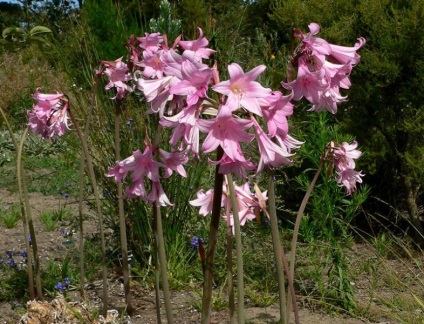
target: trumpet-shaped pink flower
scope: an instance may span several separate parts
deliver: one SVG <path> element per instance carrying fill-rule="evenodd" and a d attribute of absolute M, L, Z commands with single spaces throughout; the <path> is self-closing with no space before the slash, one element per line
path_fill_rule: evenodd
<path fill-rule="evenodd" d="M 224 175 L 229 174 L 234 174 L 241 178 L 247 178 L 247 171 L 251 171 L 255 169 L 256 165 L 252 162 L 250 160 L 246 160 L 242 153 L 241 154 L 242 159 L 238 159 L 234 160 L 230 158 L 224 153 L 223 157 L 219 161 L 215 161 L 209 160 L 209 163 L 213 165 L 219 165 L 219 173 Z"/>
<path fill-rule="evenodd" d="M 165 171 L 164 178 L 168 178 L 172 175 L 173 171 L 177 172 L 179 174 L 184 177 L 187 177 L 187 175 L 183 165 L 187 163 L 188 162 L 188 158 L 186 152 L 172 152 L 170 153 L 165 151 L 161 149 L 159 149 L 160 156 L 165 168 Z"/>
<path fill-rule="evenodd" d="M 293 97 L 293 92 L 287 96 L 283 96 L 281 92 L 275 91 L 268 97 L 264 98 L 266 106 L 261 105 L 263 116 L 266 118 L 268 131 L 270 137 L 274 137 L 276 134 L 280 134 L 282 136 L 286 136 L 288 132 L 288 124 L 287 117 L 293 115 L 293 105 L 290 101 Z"/>
<path fill-rule="evenodd" d="M 199 214 L 205 216 L 206 216 L 210 213 L 211 213 L 213 205 L 213 199 L 214 191 L 213 189 L 209 189 L 205 194 L 203 190 L 199 190 L 196 195 L 197 195 L 197 199 L 195 199 L 188 202 L 193 206 L 200 207 Z"/>
<path fill-rule="evenodd" d="M 352 169 L 346 169 L 344 170 L 339 172 L 335 172 L 338 174 L 338 179 L 337 177 L 336 182 L 345 187 L 346 189 L 347 194 L 350 195 L 351 193 L 356 191 L 356 183 L 362 183 L 362 177 L 365 175 L 360 172 L 356 171 Z"/>
<path fill-rule="evenodd" d="M 38 102 L 33 106 L 33 110 L 27 112 L 29 119 L 28 126 L 35 134 L 39 134 L 44 138 L 53 140 L 55 136 L 63 136 L 68 129 L 69 131 L 69 119 L 68 112 L 69 104 L 64 94 L 60 93 L 54 94 L 41 94 L 41 88 L 37 88 L 36 93 L 31 96 Z"/>
<path fill-rule="evenodd" d="M 181 67 L 183 80 L 171 88 L 170 91 L 171 94 L 183 95 L 187 96 L 187 105 L 190 106 L 196 104 L 200 98 L 206 98 L 207 94 L 208 86 L 211 80 L 212 75 L 212 71 L 210 68 L 198 69 L 194 64 L 189 61 L 183 62 Z"/>
<path fill-rule="evenodd" d="M 349 195 L 356 190 L 356 183 L 362 183 L 362 177 L 365 175 L 360 172 L 354 170 L 355 166 L 355 162 L 354 160 L 359 158 L 362 154 L 362 152 L 356 149 L 358 145 L 356 141 L 351 144 L 344 142 L 341 145 L 335 146 L 334 142 L 330 142 L 328 145 L 329 151 L 327 157 L 334 164 L 338 177 L 336 178 L 336 182 L 345 187 Z"/>
<path fill-rule="evenodd" d="M 241 106 L 253 113 L 262 116 L 262 113 L 258 99 L 268 97 L 271 93 L 271 89 L 265 88 L 259 83 L 255 81 L 266 68 L 263 64 L 246 73 L 244 73 L 241 67 L 237 63 L 233 63 L 228 66 L 228 68 L 230 79 L 219 83 L 212 87 L 213 90 L 219 93 L 226 95 L 227 97 L 226 105 L 233 111 L 237 109 Z"/>
<path fill-rule="evenodd" d="M 122 62 L 122 57 L 114 61 L 100 61 L 106 68 L 103 73 L 109 77 L 109 83 L 105 87 L 106 90 L 108 90 L 115 86 L 118 94 L 110 99 L 116 99 L 120 100 L 124 98 L 125 94 L 128 92 L 132 92 L 133 90 L 131 86 L 125 83 L 133 79 L 129 71 L 126 63 Z"/>
<path fill-rule="evenodd" d="M 252 115 L 251 120 L 252 120 L 260 155 L 260 161 L 259 161 L 257 173 L 261 172 L 266 164 L 274 168 L 289 164 L 292 162 L 288 157 L 293 156 L 293 154 L 289 153 L 286 147 L 279 146 L 270 139 L 266 134 L 253 116 Z"/>
<path fill-rule="evenodd" d="M 163 36 L 159 33 L 154 33 L 150 34 L 146 32 L 144 37 L 136 37 L 139 42 L 139 47 L 143 48 L 144 49 L 148 52 L 150 53 L 158 51 L 161 45 L 164 41 L 164 40 Z"/>
<path fill-rule="evenodd" d="M 353 169 L 355 168 L 355 162 L 354 160 L 359 158 L 362 154 L 362 152 L 356 149 L 358 146 L 358 144 L 355 140 L 351 145 L 346 142 L 342 142 L 341 146 L 334 148 L 333 153 L 334 157 L 334 161 L 336 168 L 340 171 L 348 168 Z"/>
<path fill-rule="evenodd" d="M 178 45 L 182 47 L 185 51 L 183 52 L 183 56 L 192 61 L 201 62 L 202 59 L 208 59 L 212 54 L 217 51 L 207 48 L 209 42 L 203 35 L 203 30 L 198 27 L 199 31 L 199 36 L 197 40 L 193 41 L 192 40 L 188 41 L 179 41 Z"/>
<path fill-rule="evenodd" d="M 249 134 L 244 131 L 252 126 L 252 122 L 248 120 L 234 118 L 229 107 L 224 105 L 221 105 L 218 114 L 215 118 L 208 120 L 198 120 L 199 129 L 203 132 L 208 134 L 202 145 L 202 149 L 204 153 L 209 153 L 216 149 L 220 145 L 228 157 L 234 161 L 237 160 L 243 160 L 239 142 L 249 142 L 255 137 L 251 134 Z"/>

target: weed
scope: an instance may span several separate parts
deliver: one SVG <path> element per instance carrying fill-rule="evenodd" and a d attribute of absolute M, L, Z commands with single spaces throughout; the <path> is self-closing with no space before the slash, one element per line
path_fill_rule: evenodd
<path fill-rule="evenodd" d="M 19 203 L 15 204 L 13 204 L 7 209 L 3 208 L 3 206 L 0 206 L 0 223 L 7 228 L 12 228 L 16 227 L 21 218 L 20 207 Z"/>
<path fill-rule="evenodd" d="M 53 211 L 49 210 L 43 211 L 45 212 L 40 213 L 39 217 L 42 222 L 44 226 L 47 231 L 54 231 L 57 229 L 59 218 L 58 220 L 58 215 Z"/>

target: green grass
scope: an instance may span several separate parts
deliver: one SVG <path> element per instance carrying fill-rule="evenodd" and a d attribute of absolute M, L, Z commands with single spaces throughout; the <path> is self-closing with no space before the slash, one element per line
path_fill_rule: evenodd
<path fill-rule="evenodd" d="M 21 219 L 20 207 L 19 203 L 15 203 L 17 204 L 12 204 L 9 208 L 5 208 L 2 204 L 0 207 L 0 221 L 1 225 L 9 229 L 16 227 Z"/>

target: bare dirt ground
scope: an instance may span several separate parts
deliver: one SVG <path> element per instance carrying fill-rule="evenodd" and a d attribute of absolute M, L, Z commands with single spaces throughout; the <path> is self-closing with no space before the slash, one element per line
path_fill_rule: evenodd
<path fill-rule="evenodd" d="M 32 304 L 28 305 L 28 309 L 44 307 L 44 312 L 52 312 L 55 308 L 59 318 L 39 317 L 39 321 L 24 321 L 21 323 L 133 323 L 144 324 L 157 322 L 154 291 L 148 290 L 134 280 L 132 284 L 133 305 L 136 310 L 135 316 L 123 319 L 119 316 L 110 316 L 109 321 L 97 322 L 89 319 L 95 309 L 101 307 L 101 279 L 86 284 L 87 303 L 81 303 L 78 291 L 66 291 L 66 302 L 60 298 L 47 305 Z M 42 211 L 49 208 L 57 208 L 57 197 L 50 197 L 35 193 L 30 193 L 30 200 L 40 253 L 40 259 L 42 266 L 51 259 L 60 260 L 66 252 L 67 247 L 63 243 L 63 237 L 59 230 L 51 232 L 46 231 L 37 216 Z M 321 323 L 342 324 L 373 323 L 397 323 L 386 316 L 388 310 L 382 306 L 375 308 L 377 302 L 373 303 L 375 321 L 344 317 L 340 315 L 332 316 L 321 311 L 303 307 L 300 302 L 299 314 L 301 323 L 310 324 Z M 200 304 L 200 294 L 192 291 L 173 291 L 172 296 L 173 311 L 176 323 L 200 323 L 200 313 L 193 307 Z M 4 256 L 7 251 L 18 252 L 25 249 L 24 239 L 21 223 L 16 228 L 8 229 L 0 226 L 0 255 Z M 277 305 L 264 308 L 253 305 L 250 301 L 246 299 L 245 310 L 246 323 L 277 323 L 279 318 L 279 311 Z M 109 282 L 109 289 L 110 299 L 109 308 L 121 311 L 125 308 L 123 289 L 119 276 L 111 271 Z M 18 323 L 23 313 L 17 313 L 15 305 L 0 300 L 0 323 Z M 364 295 L 363 307 L 367 307 L 367 289 L 368 283 L 366 277 L 362 281 L 355 282 L 359 296 Z M 228 311 L 213 311 L 211 323 L 228 323 Z M 0 203 L 12 203 L 18 201 L 17 195 L 4 190 L 0 190 Z M 85 231 L 87 235 L 97 233 L 97 224 L 92 220 L 87 222 Z M 78 319 L 67 310 L 71 308 L 80 313 L 83 319 Z M 352 258 L 356 253 L 363 254 L 364 247 L 358 247 L 358 251 L 352 251 Z M 166 324 L 166 315 L 162 306 L 162 320 Z M 399 264 L 398 270 L 403 271 L 405 265 Z M 28 313 L 27 316 L 42 316 L 34 313 Z M 389 291 L 380 291 L 379 293 L 394 294 Z M 78 234 L 73 237 L 78 240 Z M 63 311 L 58 311 L 59 307 Z"/>

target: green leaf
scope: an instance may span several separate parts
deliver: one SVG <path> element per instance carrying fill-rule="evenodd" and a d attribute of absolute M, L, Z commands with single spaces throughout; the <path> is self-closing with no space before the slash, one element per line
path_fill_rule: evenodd
<path fill-rule="evenodd" d="M 23 34 L 23 32 L 20 28 L 13 26 L 12 27 L 8 27 L 3 30 L 2 35 L 3 38 L 6 38 L 11 35 L 20 34 L 18 33 Z"/>
<path fill-rule="evenodd" d="M 33 28 L 32 28 L 29 33 L 30 37 L 34 36 L 35 35 L 42 34 L 51 33 L 51 30 L 49 28 L 42 26 L 37 26 Z"/>

